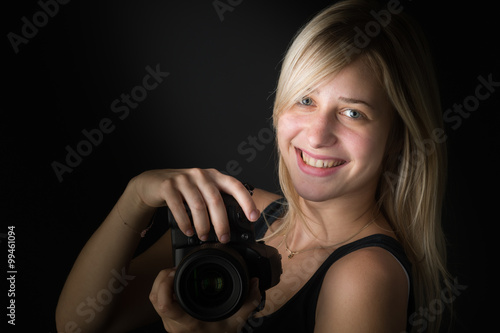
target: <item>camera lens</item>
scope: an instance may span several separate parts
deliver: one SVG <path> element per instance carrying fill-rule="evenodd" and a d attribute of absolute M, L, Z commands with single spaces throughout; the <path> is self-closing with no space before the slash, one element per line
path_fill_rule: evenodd
<path fill-rule="evenodd" d="M 201 264 L 193 268 L 191 272 L 187 276 L 187 291 L 191 299 L 198 304 L 208 306 L 216 305 L 220 302 L 227 298 L 230 294 L 233 286 L 231 277 L 228 274 L 227 270 L 222 267 L 215 265 L 212 263 Z"/>
<path fill-rule="evenodd" d="M 241 306 L 248 292 L 249 279 L 247 270 L 242 257 L 236 251 L 218 244 L 205 244 L 205 246 L 191 253 L 184 258 L 177 269 L 174 281 L 174 288 L 178 301 L 187 313 L 200 320 L 207 321 L 216 321 L 224 319 L 235 313 Z"/>
<path fill-rule="evenodd" d="M 219 294 L 224 288 L 224 279 L 221 273 L 216 271 L 211 271 L 204 274 L 204 276 L 200 278 L 201 286 L 201 290 L 203 294 L 210 296 L 215 296 Z"/>

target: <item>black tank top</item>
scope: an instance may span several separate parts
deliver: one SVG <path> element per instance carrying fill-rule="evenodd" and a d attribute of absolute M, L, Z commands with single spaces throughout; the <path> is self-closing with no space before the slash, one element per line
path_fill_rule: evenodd
<path fill-rule="evenodd" d="M 391 237 L 381 234 L 374 234 L 347 244 L 336 249 L 323 263 L 306 283 L 291 299 L 275 312 L 267 316 L 261 317 L 253 317 L 248 319 L 240 333 L 281 332 L 291 333 L 289 332 L 313 333 L 315 325 L 316 307 L 323 280 L 328 270 L 332 264 L 344 256 L 354 251 L 368 247 L 380 247 L 390 252 L 401 264 L 406 272 L 410 282 L 410 286 L 408 314 L 413 313 L 413 298 L 411 284 L 411 265 L 405 254 L 403 249 L 399 242 Z M 260 219 L 255 222 L 255 231 L 256 239 L 262 238 L 265 234 L 268 228 L 266 221 L 270 225 L 277 219 L 284 214 L 286 202 L 282 198 L 270 204 L 264 211 Z"/>

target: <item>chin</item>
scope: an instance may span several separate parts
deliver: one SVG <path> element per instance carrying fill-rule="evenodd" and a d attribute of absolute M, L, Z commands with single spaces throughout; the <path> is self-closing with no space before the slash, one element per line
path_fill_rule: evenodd
<path fill-rule="evenodd" d="M 327 201 L 336 197 L 335 193 L 332 193 L 331 187 L 328 189 L 324 188 L 324 186 L 320 185 L 316 185 L 309 183 L 305 184 L 294 184 L 294 187 L 299 196 L 305 200 L 313 202 L 322 202 Z"/>

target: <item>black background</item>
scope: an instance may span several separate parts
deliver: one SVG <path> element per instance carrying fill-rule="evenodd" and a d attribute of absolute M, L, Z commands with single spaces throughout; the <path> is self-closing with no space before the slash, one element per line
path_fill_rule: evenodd
<path fill-rule="evenodd" d="M 71 1 L 60 8 L 16 54 L 8 38 L 10 32 L 20 35 L 24 16 L 30 21 L 41 8 L 36 1 L 4 4 L 4 79 L 1 124 L 1 190 L 2 200 L 0 268 L 6 272 L 7 252 L 5 236 L 8 226 L 16 226 L 16 327 L 9 326 L 9 331 L 23 331 L 35 324 L 37 332 L 55 332 L 54 311 L 64 281 L 79 251 L 112 207 L 130 178 L 145 170 L 156 168 L 211 167 L 224 171 L 229 161 L 235 160 L 241 168 L 237 178 L 274 192 L 278 191 L 275 168 L 274 142 L 267 142 L 275 88 L 281 60 L 289 42 L 300 26 L 332 1 L 256 1 L 244 0 L 219 17 L 211 1 Z M 493 234 L 498 227 L 497 216 L 499 143 L 498 136 L 500 87 L 456 128 L 446 125 L 449 146 L 448 196 L 444 223 L 450 245 L 450 268 L 460 284 L 468 287 L 455 299 L 456 321 L 453 332 L 480 331 L 479 326 L 494 322 L 497 284 L 493 280 L 495 265 Z M 497 9 L 485 2 L 442 2 L 401 0 L 401 5 L 421 23 L 430 41 L 436 61 L 442 93 L 443 112 L 475 93 L 479 75 L 500 82 L 498 23 Z M 96 129 L 103 118 L 109 118 L 115 128 L 69 173 L 64 173 L 60 183 L 51 165 L 55 161 L 65 164 L 67 145 L 75 149 L 84 136 L 81 131 Z M 111 103 L 143 82 L 147 66 L 170 74 L 125 118 L 111 111 Z M 156 226 L 143 246 L 153 241 L 163 228 Z M 250 137 L 256 137 L 258 149 L 239 151 L 238 147 L 251 149 Z M 7 306 L 8 298 L 3 298 L 2 309 Z M 7 284 L 0 294 L 6 296 Z M 2 314 L 2 322 L 9 319 Z"/>

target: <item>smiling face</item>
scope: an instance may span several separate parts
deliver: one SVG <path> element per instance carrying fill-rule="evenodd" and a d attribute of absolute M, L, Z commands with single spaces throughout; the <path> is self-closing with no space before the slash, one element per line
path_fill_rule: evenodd
<path fill-rule="evenodd" d="M 280 152 L 296 191 L 304 199 L 317 202 L 341 197 L 350 198 L 374 198 L 379 178 L 386 145 L 390 130 L 393 111 L 385 92 L 373 71 L 361 60 L 356 60 L 338 73 L 329 77 L 317 88 L 299 100 L 290 108 L 280 114 L 277 125 L 278 144 Z"/>

